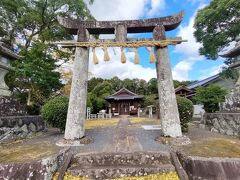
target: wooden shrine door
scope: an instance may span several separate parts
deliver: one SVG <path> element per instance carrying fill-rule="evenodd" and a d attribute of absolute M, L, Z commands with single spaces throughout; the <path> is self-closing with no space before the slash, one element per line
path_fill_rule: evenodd
<path fill-rule="evenodd" d="M 129 115 L 129 103 L 127 102 L 124 102 L 120 103 L 120 115 Z"/>

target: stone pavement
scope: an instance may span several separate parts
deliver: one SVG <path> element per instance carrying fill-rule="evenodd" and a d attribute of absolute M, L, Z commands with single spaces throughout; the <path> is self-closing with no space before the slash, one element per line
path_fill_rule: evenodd
<path fill-rule="evenodd" d="M 71 147 L 72 151 L 76 153 L 97 152 L 101 153 L 102 152 L 126 152 L 149 151 L 169 151 L 168 145 L 160 144 L 154 140 L 161 134 L 161 130 L 144 130 L 143 128 L 139 127 L 132 126 L 131 123 L 127 117 L 122 117 L 119 121 L 117 126 L 113 127 L 94 129 L 86 130 L 86 136 L 91 138 L 95 141 L 93 143 L 78 147 Z"/>
<path fill-rule="evenodd" d="M 131 124 L 131 123 L 127 117 L 122 117 L 115 127 L 105 128 L 99 132 L 99 129 L 94 129 L 90 131 L 87 131 L 87 137 L 91 136 L 95 142 L 84 146 L 75 147 L 71 147 L 71 149 L 75 154 L 72 159 L 70 167 L 66 170 L 68 174 L 74 177 L 89 177 L 93 179 L 108 179 L 124 177 L 132 177 L 162 173 L 171 173 L 175 172 L 175 168 L 172 163 L 169 148 L 167 145 L 158 144 L 154 139 L 161 134 L 160 130 L 147 131 L 141 127 L 137 127 Z"/>

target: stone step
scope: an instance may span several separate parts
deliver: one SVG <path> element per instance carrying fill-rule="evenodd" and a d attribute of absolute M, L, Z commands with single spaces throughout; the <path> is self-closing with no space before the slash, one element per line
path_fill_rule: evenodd
<path fill-rule="evenodd" d="M 130 177 L 143 176 L 151 174 L 162 173 L 171 172 L 175 171 L 175 167 L 173 165 L 169 164 L 164 164 L 166 165 L 154 166 L 132 166 L 128 165 L 124 166 L 84 166 L 86 167 L 79 166 L 75 166 L 71 167 L 68 169 L 68 173 L 74 176 L 79 177 L 86 177 L 94 179 L 109 179 L 125 177 Z"/>
<path fill-rule="evenodd" d="M 99 166 L 119 166 L 130 165 L 132 166 L 137 165 L 135 166 L 143 165 L 148 166 L 146 165 L 153 166 L 157 166 L 167 164 L 171 164 L 171 162 L 170 153 L 166 152 L 135 152 L 133 153 L 108 153 L 88 154 L 79 154 L 75 155 L 72 161 L 72 163 L 81 165 L 82 166 L 92 166 L 90 165 Z"/>

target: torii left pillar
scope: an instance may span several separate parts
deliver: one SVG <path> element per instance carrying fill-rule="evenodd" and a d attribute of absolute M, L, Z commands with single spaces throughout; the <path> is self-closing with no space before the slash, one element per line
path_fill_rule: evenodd
<path fill-rule="evenodd" d="M 87 90 L 88 75 L 89 57 L 89 49 L 86 47 L 76 47 L 74 64 L 73 65 L 73 72 L 71 90 L 69 102 L 65 132 L 64 138 L 67 139 L 75 140 L 79 139 L 83 137 L 85 133 L 85 126 L 84 128 L 86 112 Z M 89 40 L 89 36 L 88 31 L 84 28 L 79 28 L 78 33 L 78 41 L 87 41 Z"/>

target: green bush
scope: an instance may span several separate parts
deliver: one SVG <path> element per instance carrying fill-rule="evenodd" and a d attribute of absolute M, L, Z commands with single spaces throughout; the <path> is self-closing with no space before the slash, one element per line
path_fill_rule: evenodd
<path fill-rule="evenodd" d="M 192 120 L 193 114 L 193 103 L 188 99 L 184 97 L 177 96 L 177 100 L 178 108 L 181 124 L 182 133 L 183 132 L 187 132 L 188 130 L 188 123 Z"/>
<path fill-rule="evenodd" d="M 58 96 L 54 98 L 49 100 L 47 103 L 45 103 L 41 110 L 41 115 L 46 122 L 51 126 L 60 129 L 60 131 L 64 131 L 65 129 L 67 115 L 68 105 L 68 101 L 69 101 L 68 97 L 64 96 Z"/>
<path fill-rule="evenodd" d="M 197 88 L 195 97 L 194 98 L 196 101 L 201 103 L 204 105 L 204 109 L 205 111 L 210 113 L 215 112 L 219 110 L 219 103 L 225 101 L 225 97 L 227 94 L 227 93 L 226 89 L 222 88 L 221 86 L 215 85 L 211 85 L 207 87 L 203 87 L 201 86 Z"/>

